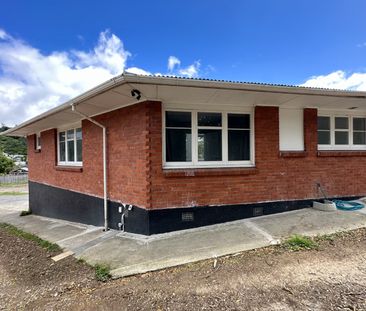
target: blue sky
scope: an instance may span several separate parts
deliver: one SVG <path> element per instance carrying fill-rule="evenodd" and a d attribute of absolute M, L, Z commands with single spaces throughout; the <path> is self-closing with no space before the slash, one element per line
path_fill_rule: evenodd
<path fill-rule="evenodd" d="M 12 1 L 2 2 L 0 13 L 0 122 L 15 123 L 49 108 L 62 101 L 125 69 L 133 68 L 152 73 L 173 74 L 234 80 L 307 85 L 355 89 L 366 89 L 366 1 L 308 1 L 266 0 L 260 1 L 105 1 Z M 66 76 L 86 77 L 81 72 L 99 77 L 82 83 L 62 84 L 62 74 L 70 69 Z M 53 76 L 43 72 L 49 67 L 59 77 L 54 86 L 45 86 L 47 96 L 41 97 L 42 88 Z M 16 117 L 8 117 L 21 107 L 25 107 L 24 112 Z M 56 84 L 66 89 L 59 94 L 54 91 Z M 168 70 L 168 59 L 174 55 L 172 64 Z M 60 57 L 55 61 L 49 57 L 53 55 Z M 28 68 L 28 73 L 22 73 L 21 68 Z M 37 84 L 36 79 L 47 82 Z M 26 62 L 23 55 L 28 55 Z M 35 92 L 35 85 L 40 89 Z"/>

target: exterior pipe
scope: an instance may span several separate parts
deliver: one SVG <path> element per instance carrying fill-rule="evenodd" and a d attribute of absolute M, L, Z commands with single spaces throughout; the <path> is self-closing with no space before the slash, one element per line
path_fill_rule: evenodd
<path fill-rule="evenodd" d="M 103 175 L 104 207 L 104 231 L 108 231 L 108 212 L 107 205 L 108 207 L 107 188 L 107 137 L 106 126 L 103 125 L 88 116 L 77 110 L 76 109 L 75 104 L 71 104 L 72 110 L 74 112 L 78 114 L 93 123 L 101 128 L 102 128 L 103 136 Z"/>

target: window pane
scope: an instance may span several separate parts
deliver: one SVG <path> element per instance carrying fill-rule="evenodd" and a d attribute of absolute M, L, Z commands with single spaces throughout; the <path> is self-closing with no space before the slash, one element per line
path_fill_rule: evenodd
<path fill-rule="evenodd" d="M 353 118 L 353 129 L 355 130 L 366 131 L 366 118 Z"/>
<path fill-rule="evenodd" d="M 65 132 L 60 132 L 59 135 L 59 141 L 62 142 L 60 141 L 65 141 Z"/>
<path fill-rule="evenodd" d="M 74 140 L 72 140 L 67 142 L 67 161 L 71 162 L 74 161 L 75 161 L 75 155 Z"/>
<path fill-rule="evenodd" d="M 318 130 L 330 130 L 330 117 L 326 117 L 320 116 L 318 118 Z"/>
<path fill-rule="evenodd" d="M 81 162 L 82 160 L 82 140 L 77 140 L 77 161 Z"/>
<path fill-rule="evenodd" d="M 323 145 L 329 145 L 330 143 L 330 131 L 318 131 L 318 144 Z"/>
<path fill-rule="evenodd" d="M 222 124 L 222 120 L 221 113 L 205 113 L 199 112 L 198 115 L 198 126 L 220 126 L 220 128 Z"/>
<path fill-rule="evenodd" d="M 228 128 L 236 128 L 249 129 L 250 127 L 250 115 L 248 114 L 228 114 Z"/>
<path fill-rule="evenodd" d="M 248 130 L 229 130 L 228 133 L 228 157 L 229 161 L 250 160 L 250 131 Z"/>
<path fill-rule="evenodd" d="M 190 162 L 192 158 L 191 155 L 191 129 L 166 129 L 166 162 Z"/>
<path fill-rule="evenodd" d="M 335 117 L 335 128 L 338 129 L 346 129 L 350 128 L 348 126 L 348 118 L 346 117 Z"/>
<path fill-rule="evenodd" d="M 207 130 L 200 129 L 198 132 L 198 161 L 222 161 L 222 135 L 221 130 Z"/>
<path fill-rule="evenodd" d="M 67 133 L 67 140 L 73 140 L 74 138 L 74 130 L 68 130 Z"/>
<path fill-rule="evenodd" d="M 362 145 L 366 144 L 366 132 L 354 132 L 353 135 L 353 144 L 358 145 Z"/>
<path fill-rule="evenodd" d="M 77 128 L 76 131 L 76 139 L 82 139 L 82 129 L 81 128 Z"/>
<path fill-rule="evenodd" d="M 166 111 L 166 127 L 186 127 L 190 128 L 191 126 L 191 113 L 189 112 L 176 112 Z"/>
<path fill-rule="evenodd" d="M 348 132 L 344 131 L 340 132 L 341 131 L 335 131 L 335 144 L 340 145 L 347 145 L 348 143 Z"/>
<path fill-rule="evenodd" d="M 41 139 L 40 135 L 37 135 L 36 138 L 36 145 L 37 149 L 40 149 L 41 147 Z"/>
<path fill-rule="evenodd" d="M 59 147 L 59 154 L 60 156 L 59 161 L 60 161 L 64 162 L 65 160 L 65 142 L 60 142 Z"/>

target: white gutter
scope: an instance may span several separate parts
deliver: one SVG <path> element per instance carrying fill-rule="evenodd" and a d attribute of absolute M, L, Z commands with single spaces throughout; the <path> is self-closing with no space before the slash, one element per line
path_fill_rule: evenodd
<path fill-rule="evenodd" d="M 104 206 L 104 231 L 108 231 L 108 211 L 107 206 L 108 208 L 107 187 L 107 147 L 106 149 L 107 143 L 107 139 L 106 126 L 103 125 L 88 116 L 77 110 L 76 109 L 75 104 L 71 104 L 72 110 L 74 112 L 78 114 L 93 123 L 101 128 L 102 128 L 103 134 L 103 178 Z"/>

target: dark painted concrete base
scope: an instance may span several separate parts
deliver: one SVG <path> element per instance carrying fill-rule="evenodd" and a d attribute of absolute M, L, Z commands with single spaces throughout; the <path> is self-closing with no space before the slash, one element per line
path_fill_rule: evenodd
<path fill-rule="evenodd" d="M 272 214 L 300 209 L 310 207 L 314 199 L 307 200 L 283 201 L 247 204 L 216 206 L 193 207 L 168 209 L 148 210 L 135 206 L 125 214 L 125 231 L 138 234 L 149 235 L 209 225 L 253 217 Z M 30 208 L 34 214 L 49 217 L 88 224 L 98 226 L 103 226 L 103 199 L 88 195 L 35 182 L 29 181 L 29 194 Z M 119 225 L 122 215 L 119 211 L 120 203 L 112 201 L 108 201 L 108 219 L 109 227 L 113 229 L 120 229 Z M 343 199 L 354 199 L 357 197 L 348 197 Z"/>

